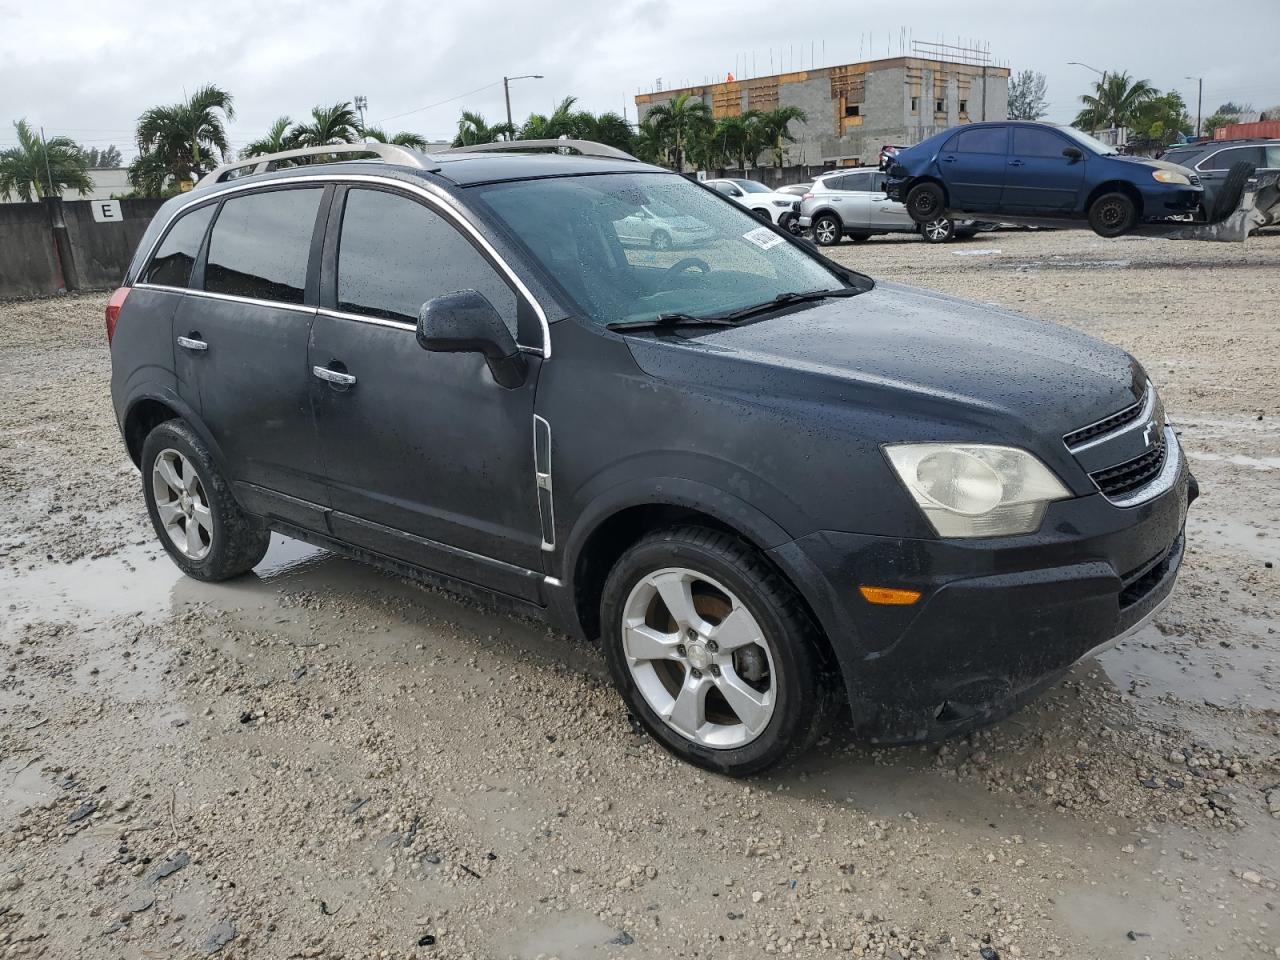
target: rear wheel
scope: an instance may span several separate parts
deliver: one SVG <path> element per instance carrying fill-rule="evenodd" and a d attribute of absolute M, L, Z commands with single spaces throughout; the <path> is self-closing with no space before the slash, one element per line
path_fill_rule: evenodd
<path fill-rule="evenodd" d="M 675 755 L 699 766 L 735 776 L 751 775 L 807 748 L 824 729 L 835 701 L 834 686 L 812 623 L 793 590 L 749 545 L 726 533 L 696 526 L 652 533 L 625 553 L 610 573 L 603 592 L 602 614 L 605 654 L 613 680 L 635 716 L 655 739 Z"/>
<path fill-rule="evenodd" d="M 670 235 L 667 231 L 659 229 L 654 232 L 650 239 L 650 244 L 653 249 L 660 251 L 670 250 L 672 247 L 672 239 Z"/>
<path fill-rule="evenodd" d="M 933 243 L 940 243 L 950 241 L 955 235 L 955 222 L 947 218 L 939 218 L 920 225 L 921 235 L 926 242 Z"/>
<path fill-rule="evenodd" d="M 1101 195 L 1094 200 L 1088 211 L 1088 219 L 1090 226 L 1096 234 L 1103 237 L 1112 238 L 1120 236 L 1132 229 L 1137 223 L 1137 208 L 1131 197 L 1119 191 L 1113 191 Z"/>
<path fill-rule="evenodd" d="M 851 240 L 856 243 L 863 243 L 869 241 L 870 237 L 870 234 L 862 233 L 853 233 L 849 235 Z"/>
<path fill-rule="evenodd" d="M 218 470 L 205 444 L 185 420 L 168 420 L 154 428 L 144 442 L 141 459 L 144 496 L 153 526 L 163 547 L 183 572 L 194 578 L 207 581 L 219 581 L 245 573 L 261 561 L 269 545 L 270 533 L 259 520 L 244 512 L 231 494 L 229 485 Z"/>
<path fill-rule="evenodd" d="M 909 216 L 917 223 L 923 223 L 940 218 L 945 211 L 946 204 L 944 191 L 939 184 L 932 182 L 925 182 L 912 187 L 906 195 L 905 204 Z"/>
<path fill-rule="evenodd" d="M 839 244 L 843 233 L 843 226 L 839 219 L 831 214 L 822 214 L 813 221 L 812 228 L 813 237 L 816 243 L 821 246 L 833 246 Z"/>

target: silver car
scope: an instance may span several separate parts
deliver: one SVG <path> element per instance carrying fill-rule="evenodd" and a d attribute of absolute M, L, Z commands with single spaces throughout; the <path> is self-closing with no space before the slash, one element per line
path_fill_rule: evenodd
<path fill-rule="evenodd" d="M 717 236 L 716 231 L 702 220 L 652 202 L 638 207 L 630 214 L 614 223 L 618 238 L 623 244 L 647 246 L 659 251 L 677 248 L 697 246 L 714 240 Z"/>
<path fill-rule="evenodd" d="M 923 224 L 915 224 L 902 204 L 889 199 L 885 189 L 886 174 L 874 166 L 829 172 L 815 179 L 811 190 L 802 200 L 799 227 L 811 230 L 814 241 L 823 247 L 838 244 L 846 236 L 856 241 L 864 241 L 874 235 L 894 233 L 919 233 L 927 242 L 945 242 L 955 237 L 968 238 L 982 229 L 993 229 L 996 225 L 942 218 Z"/>

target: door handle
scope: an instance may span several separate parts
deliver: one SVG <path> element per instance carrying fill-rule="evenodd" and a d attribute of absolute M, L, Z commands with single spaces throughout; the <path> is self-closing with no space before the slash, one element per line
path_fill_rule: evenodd
<path fill-rule="evenodd" d="M 1024 161 L 1017 159 L 1013 159 L 1008 162 L 1010 166 L 1020 167 L 1020 166 L 1024 165 Z"/>
<path fill-rule="evenodd" d="M 944 156 L 942 158 L 943 162 L 951 163 L 956 161 L 956 157 L 952 156 Z"/>
<path fill-rule="evenodd" d="M 188 350 L 198 352 L 207 351 L 208 347 L 207 342 L 197 337 L 187 336 L 180 336 L 175 339 L 178 345 Z"/>
<path fill-rule="evenodd" d="M 313 369 L 313 375 L 320 379 L 337 386 L 348 387 L 355 385 L 357 378 L 353 375 L 327 367 L 316 365 Z"/>

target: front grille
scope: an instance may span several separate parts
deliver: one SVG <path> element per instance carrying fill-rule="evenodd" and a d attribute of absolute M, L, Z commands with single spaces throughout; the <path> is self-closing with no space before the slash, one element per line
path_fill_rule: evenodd
<path fill-rule="evenodd" d="M 1097 422 L 1081 428 L 1066 435 L 1064 440 L 1068 448 L 1074 448 L 1094 438 L 1118 429 L 1131 423 L 1140 416 L 1144 408 L 1146 401 L 1145 395 L 1143 399 L 1124 409 Z"/>
<path fill-rule="evenodd" d="M 1161 437 L 1154 446 L 1142 455 L 1117 465 L 1091 473 L 1090 476 L 1102 493 L 1110 497 L 1118 497 L 1142 487 L 1159 475 L 1164 465 L 1166 450 L 1164 441 Z"/>

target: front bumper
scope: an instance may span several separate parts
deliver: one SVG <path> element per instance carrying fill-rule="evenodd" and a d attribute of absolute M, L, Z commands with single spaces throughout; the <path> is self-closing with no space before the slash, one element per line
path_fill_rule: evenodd
<path fill-rule="evenodd" d="M 1171 215 L 1193 214 L 1201 209 L 1204 198 L 1204 188 L 1199 186 L 1164 185 L 1154 181 L 1152 186 L 1143 188 L 1143 218 L 1147 220 L 1162 220 Z"/>
<path fill-rule="evenodd" d="M 1006 716 L 1057 679 L 1073 663 L 1144 625 L 1170 597 L 1183 555 L 1186 508 L 1198 490 L 1183 461 L 1177 482 L 1164 494 L 1136 507 L 1118 508 L 1099 494 L 1053 504 L 1038 534 L 985 540 L 887 538 L 823 531 L 774 549 L 775 558 L 800 584 L 831 642 L 843 673 L 856 728 L 869 741 L 884 743 L 915 742 L 959 733 Z M 864 602 L 857 590 L 859 584 L 920 590 L 922 599 L 912 606 L 879 606 Z"/>

